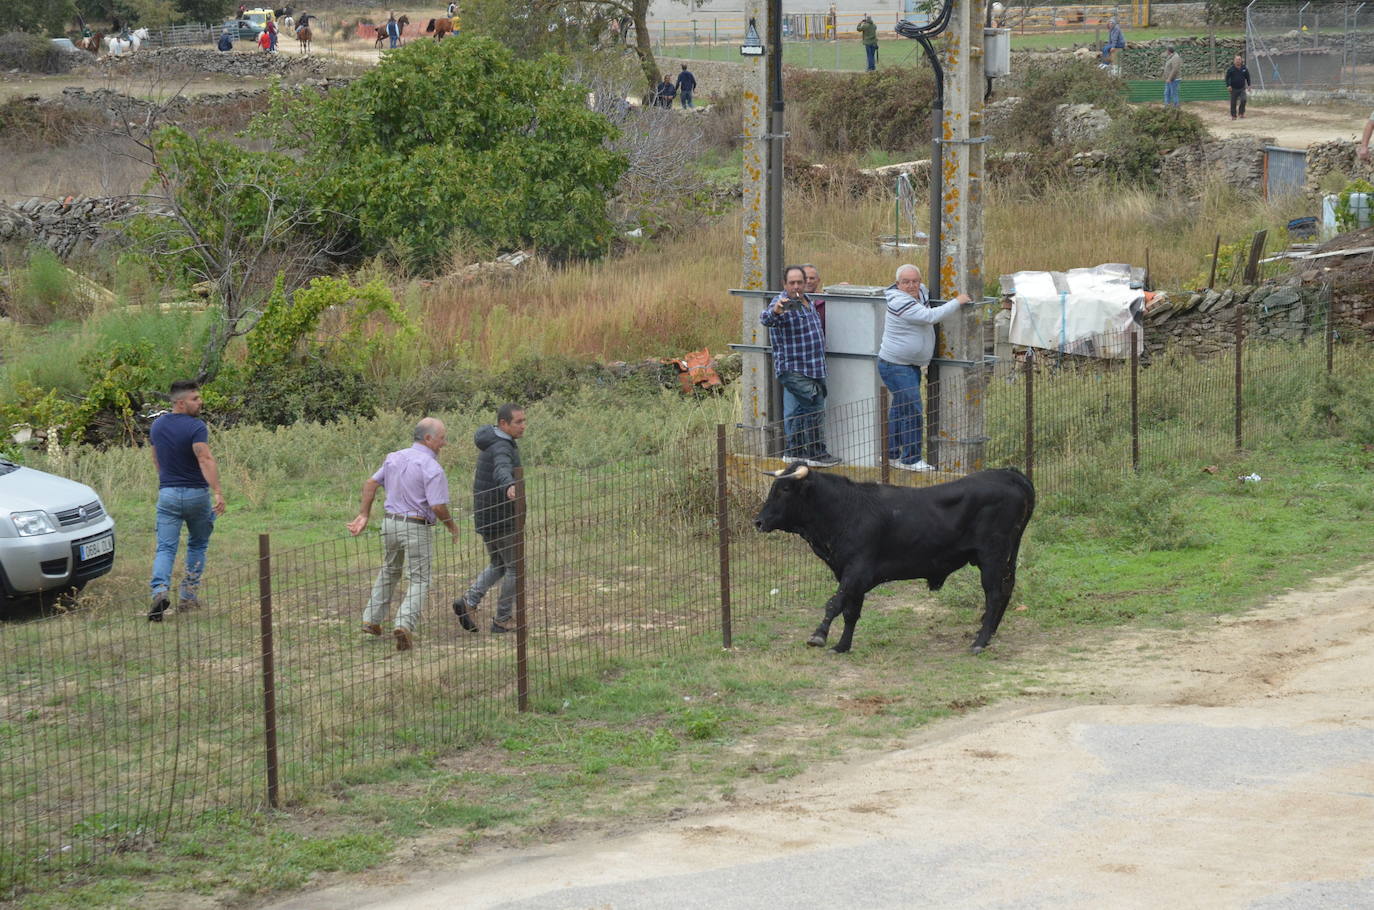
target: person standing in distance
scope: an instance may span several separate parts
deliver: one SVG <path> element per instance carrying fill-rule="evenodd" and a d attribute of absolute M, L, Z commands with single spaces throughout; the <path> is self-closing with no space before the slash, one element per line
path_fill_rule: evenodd
<path fill-rule="evenodd" d="M 878 51 L 877 26 L 869 14 L 866 12 L 858 24 L 856 31 L 862 34 L 862 41 L 866 54 L 867 71 L 875 71 Z"/>
<path fill-rule="evenodd" d="M 810 300 L 815 308 L 820 318 L 822 332 L 825 332 L 825 311 L 826 301 L 817 295 L 820 285 L 820 279 L 818 269 L 814 264 L 804 263 L 802 267 L 805 278 L 804 292 Z"/>
<path fill-rule="evenodd" d="M 442 522 L 456 542 L 459 530 L 448 509 L 449 493 L 445 472 L 436 457 L 446 443 L 446 429 L 441 420 L 425 417 L 414 426 L 412 446 L 389 453 L 380 468 L 363 485 L 360 513 L 346 525 L 353 537 L 359 535 L 367 525 L 378 486 L 385 489 L 384 516 L 381 527 L 385 560 L 377 575 L 362 621 L 362 632 L 378 637 L 382 634 L 381 624 L 390 612 L 390 603 L 404 564 L 409 564 L 407 592 L 396 617 L 393 634 L 398 652 L 412 648 L 414 636 L 429 590 L 432 558 L 432 525 Z"/>
<path fill-rule="evenodd" d="M 880 377 L 891 393 L 888 423 L 887 451 L 895 468 L 925 473 L 936 469 L 922 458 L 923 433 L 923 412 L 921 400 L 922 369 L 927 369 L 935 351 L 935 334 L 933 326 L 956 312 L 970 298 L 964 294 L 937 306 L 930 306 L 928 291 L 916 266 L 908 264 L 897 269 L 894 284 L 885 291 L 887 302 L 884 330 L 880 347 L 878 366 Z"/>
<path fill-rule="evenodd" d="M 183 380 L 171 383 L 170 390 L 172 411 L 157 418 L 149 429 L 150 451 L 159 479 L 159 491 L 156 513 L 156 549 L 151 578 L 151 603 L 147 620 L 160 623 L 169 605 L 170 580 L 179 544 L 182 524 L 188 529 L 185 568 L 179 591 L 179 610 L 186 610 L 198 605 L 198 589 L 216 516 L 225 513 L 226 503 L 221 490 L 217 464 L 209 448 L 207 425 L 198 417 L 203 407 L 197 382 Z"/>
<path fill-rule="evenodd" d="M 1248 90 L 1251 84 L 1250 75 L 1244 61 L 1243 56 L 1238 54 L 1234 58 L 1232 65 L 1227 70 L 1224 78 L 1229 90 L 1230 102 L 1230 116 L 1232 120 L 1245 117 Z"/>
<path fill-rule="evenodd" d="M 683 63 L 679 74 L 676 80 L 676 87 L 683 109 L 694 109 L 693 96 L 697 83 L 694 76 L 688 68 L 687 64 Z"/>
<path fill-rule="evenodd" d="M 1163 63 L 1162 77 L 1164 84 L 1164 106 L 1181 107 L 1180 95 L 1181 81 L 1182 61 L 1174 46 L 1169 46 Z"/>
<path fill-rule="evenodd" d="M 793 265 L 784 269 L 784 291 L 769 302 L 760 315 L 760 323 L 769 329 L 775 375 L 783 390 L 783 422 L 786 439 L 785 461 L 798 462 L 820 467 L 831 467 L 840 463 L 840 459 L 829 453 L 823 439 L 823 423 L 826 394 L 825 335 L 818 312 L 804 291 L 806 280 L 803 267 Z"/>
<path fill-rule="evenodd" d="M 474 436 L 474 443 L 479 452 L 473 483 L 474 524 L 490 556 L 489 565 L 477 576 L 464 596 L 454 601 L 452 607 L 463 628 L 471 633 L 479 630 L 472 617 L 484 595 L 497 581 L 501 582 L 497 608 L 490 630 L 494 635 L 512 631 L 518 567 L 515 560 L 516 469 L 522 466 L 517 441 L 526 433 L 525 411 L 516 404 L 506 403 L 497 410 L 496 424 L 479 427 Z"/>

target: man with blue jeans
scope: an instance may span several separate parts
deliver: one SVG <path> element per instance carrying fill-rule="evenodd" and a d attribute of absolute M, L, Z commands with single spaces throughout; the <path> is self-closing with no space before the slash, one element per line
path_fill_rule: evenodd
<path fill-rule="evenodd" d="M 407 593 L 398 611 L 393 630 L 397 652 L 411 649 L 430 583 L 432 562 L 432 525 L 442 522 L 457 542 L 459 530 L 448 509 L 449 495 L 446 475 L 438 460 L 438 453 L 446 444 L 446 427 L 436 418 L 423 418 L 414 428 L 412 446 L 389 453 L 380 468 L 364 483 L 359 514 L 346 526 L 355 537 L 366 528 L 378 487 L 385 488 L 384 517 L 381 527 L 385 560 L 376 577 L 362 623 L 362 631 L 371 636 L 382 636 L 381 624 L 390 611 L 390 603 L 401 576 L 404 563 L 409 565 Z"/>
<path fill-rule="evenodd" d="M 1164 102 L 1165 106 L 1181 107 L 1180 96 L 1182 61 L 1174 47 L 1169 47 L 1164 62 L 1162 76 L 1164 83 Z"/>
<path fill-rule="evenodd" d="M 157 418 L 150 428 L 150 449 L 159 480 L 156 526 L 156 549 L 151 581 L 151 602 L 148 621 L 161 622 L 169 606 L 170 581 L 183 523 L 187 529 L 185 568 L 179 591 L 179 610 L 190 609 L 198 604 L 197 594 L 215 518 L 224 513 L 226 506 L 220 487 L 217 465 L 208 445 L 208 428 L 198 416 L 202 409 L 202 401 L 197 383 L 190 381 L 176 381 L 170 387 L 172 411 Z"/>
<path fill-rule="evenodd" d="M 900 266 L 895 275 L 896 283 L 885 290 L 887 304 L 878 364 L 880 377 L 891 394 L 888 422 L 887 456 L 898 469 L 920 472 L 935 471 L 934 467 L 922 458 L 923 433 L 923 412 L 921 402 L 922 369 L 928 368 L 935 351 L 934 325 L 956 312 L 970 297 L 961 294 L 953 300 L 934 306 L 930 305 L 928 289 L 923 285 L 920 271 L 915 265 Z"/>
<path fill-rule="evenodd" d="M 806 276 L 801 266 L 788 266 L 784 271 L 784 290 L 766 306 L 760 316 L 760 323 L 768 328 L 776 377 L 783 388 L 784 430 L 788 441 L 783 460 L 822 467 L 838 465 L 841 461 L 827 451 L 822 430 L 826 392 L 825 337 L 820 315 L 804 291 Z"/>
<path fill-rule="evenodd" d="M 865 12 L 856 29 L 861 34 L 866 56 L 866 67 L 868 71 L 875 71 L 879 47 L 877 36 L 877 26 L 869 14 Z"/>

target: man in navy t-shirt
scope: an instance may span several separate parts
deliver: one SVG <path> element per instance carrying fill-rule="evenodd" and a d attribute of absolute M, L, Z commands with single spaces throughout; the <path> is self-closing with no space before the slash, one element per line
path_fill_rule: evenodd
<path fill-rule="evenodd" d="M 184 573 L 179 590 L 179 609 L 189 609 L 198 605 L 197 594 L 215 517 L 225 512 L 225 500 L 221 492 L 217 464 L 209 449 L 207 425 L 197 417 L 203 407 L 198 385 L 191 381 L 175 381 L 170 386 L 172 412 L 158 417 L 152 424 L 149 435 L 153 460 L 159 476 L 156 528 L 157 543 L 151 581 L 151 602 L 148 621 L 160 622 L 169 606 L 170 581 L 183 523 L 187 529 L 187 548 Z"/>

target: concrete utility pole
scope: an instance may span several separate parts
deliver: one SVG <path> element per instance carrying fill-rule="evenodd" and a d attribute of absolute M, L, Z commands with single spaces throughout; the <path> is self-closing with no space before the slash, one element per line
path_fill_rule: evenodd
<path fill-rule="evenodd" d="M 940 175 L 941 235 L 939 283 L 940 296 L 949 299 L 963 291 L 978 302 L 983 296 L 983 239 L 982 194 L 986 137 L 983 131 L 983 101 L 985 86 L 983 55 L 984 3 L 979 0 L 954 0 L 953 14 L 944 38 L 945 97 Z M 970 306 L 940 324 L 938 358 L 949 362 L 938 365 L 938 388 L 932 401 L 937 427 L 929 442 L 937 448 L 931 458 L 941 470 L 961 473 L 982 469 L 986 442 L 982 402 L 988 371 L 984 368 L 981 308 Z"/>
<path fill-rule="evenodd" d="M 759 39 L 765 43 L 765 54 L 751 59 L 753 71 L 744 88 L 742 193 L 743 203 L 742 290 L 761 290 L 781 286 L 780 274 L 783 262 L 782 148 L 783 117 L 781 87 L 781 0 L 745 0 L 745 22 L 754 24 Z M 742 301 L 742 374 L 744 424 L 760 428 L 781 417 L 780 392 L 774 386 L 770 354 L 748 350 L 769 345 L 768 332 L 757 321 L 762 304 L 757 298 L 743 297 Z M 753 441 L 760 453 L 767 449 L 767 441 L 761 438 Z"/>

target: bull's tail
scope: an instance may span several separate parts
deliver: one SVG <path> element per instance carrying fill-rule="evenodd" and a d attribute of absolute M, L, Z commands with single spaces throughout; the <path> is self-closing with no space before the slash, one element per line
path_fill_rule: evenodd
<path fill-rule="evenodd" d="M 435 29 L 436 19 L 431 18 L 428 22 L 426 29 L 425 28 L 426 33 L 433 33 Z"/>

